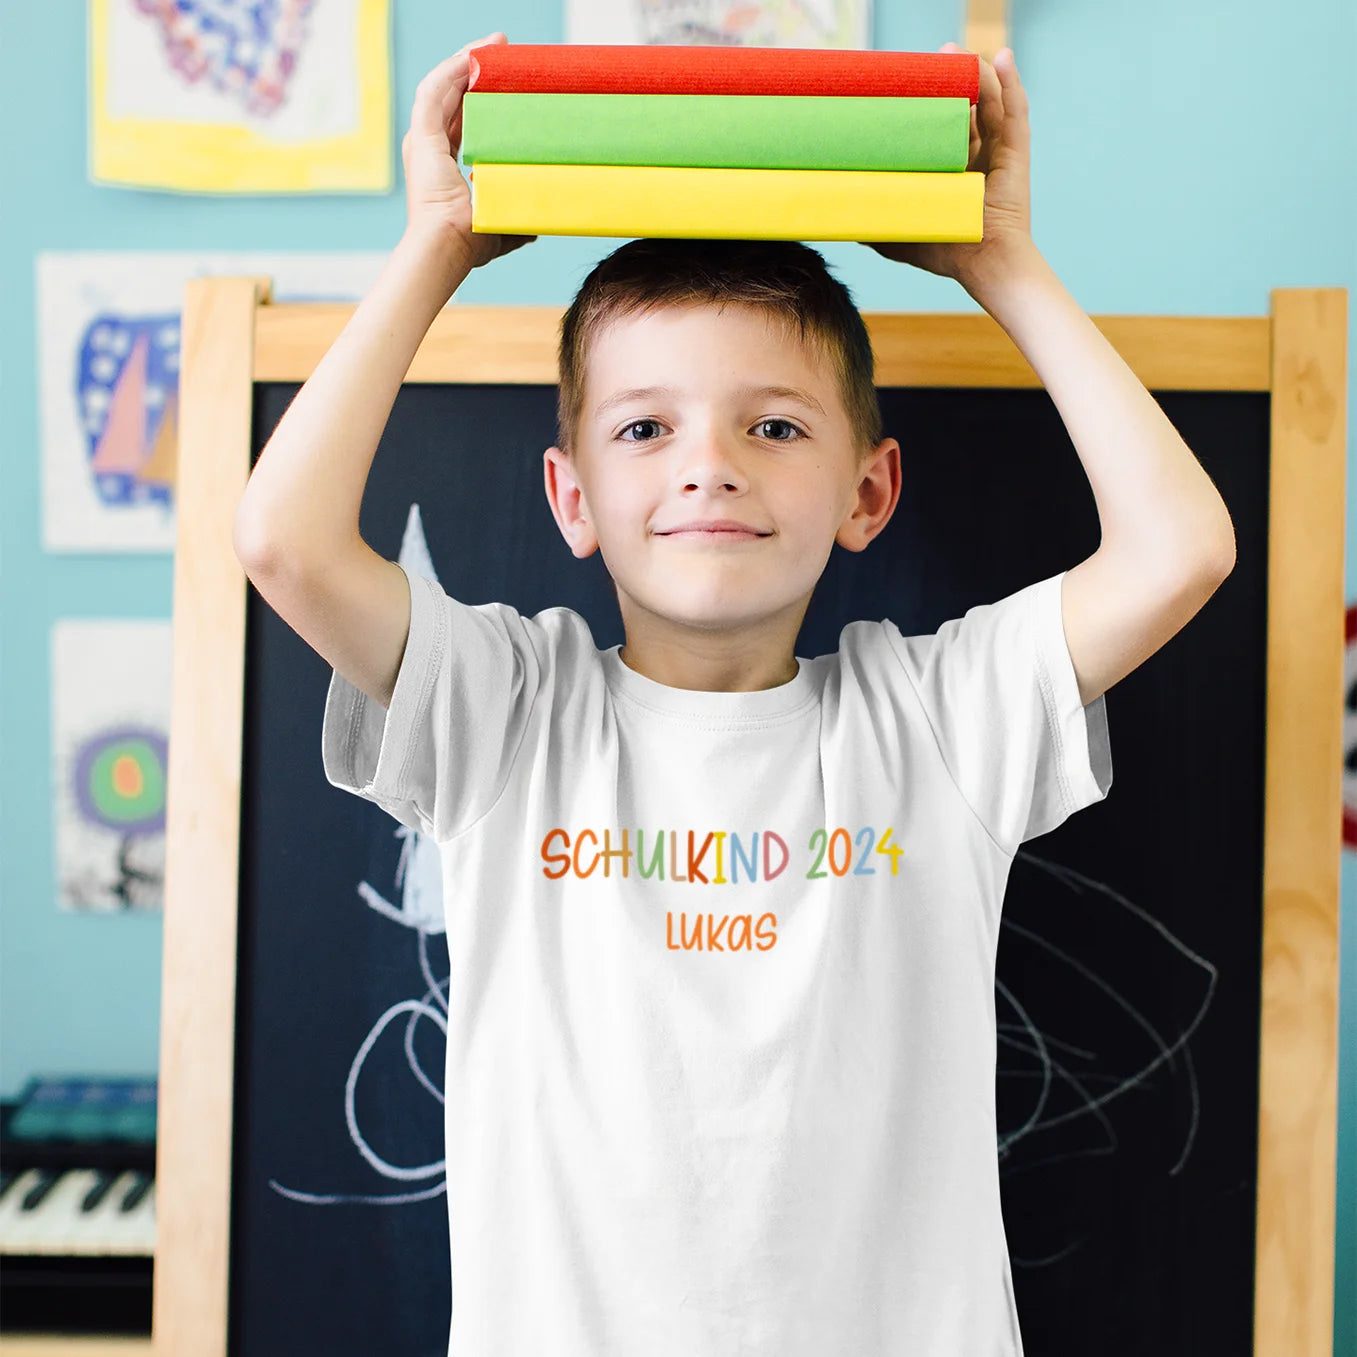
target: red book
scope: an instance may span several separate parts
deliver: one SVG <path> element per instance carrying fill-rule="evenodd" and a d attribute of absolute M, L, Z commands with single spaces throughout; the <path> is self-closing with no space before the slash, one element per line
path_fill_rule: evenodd
<path fill-rule="evenodd" d="M 977 104 L 979 92 L 979 58 L 975 53 L 910 52 L 846 49 L 765 48 L 712 45 L 495 44 L 471 50 L 469 89 L 485 92 L 677 94 L 964 97 Z"/>

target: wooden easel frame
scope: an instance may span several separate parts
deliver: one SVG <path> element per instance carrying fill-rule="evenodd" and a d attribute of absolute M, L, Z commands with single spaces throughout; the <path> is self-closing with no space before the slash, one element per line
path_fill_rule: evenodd
<path fill-rule="evenodd" d="M 1271 411 L 1262 1006 L 1254 1357 L 1330 1357 L 1332 1341 L 1337 1093 L 1341 730 L 1343 701 L 1347 291 L 1338 289 L 1274 289 L 1268 315 L 1242 318 L 1109 316 L 1093 319 L 1149 390 L 1270 391 Z M 233 515 L 250 473 L 253 382 L 304 382 L 355 309 L 350 305 L 268 303 L 268 279 L 200 278 L 187 284 L 183 324 L 162 1001 L 153 1350 L 157 1357 L 222 1357 L 226 1354 L 246 579 L 231 544 Z M 988 314 L 866 314 L 882 386 L 1039 387 L 1037 376 Z M 555 384 L 558 308 L 450 305 L 437 317 L 412 363 L 407 381 Z"/>
<path fill-rule="evenodd" d="M 1007 30 L 1007 0 L 967 0 L 966 19 L 962 45 L 964 49 L 975 53 L 992 64 L 996 53 L 1008 43 Z"/>

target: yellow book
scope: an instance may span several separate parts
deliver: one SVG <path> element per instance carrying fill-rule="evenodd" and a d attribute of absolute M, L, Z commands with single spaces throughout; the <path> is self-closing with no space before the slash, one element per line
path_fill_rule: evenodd
<path fill-rule="evenodd" d="M 980 172 L 912 172 L 494 163 L 478 161 L 470 169 L 473 232 L 523 235 L 881 241 L 973 242 L 982 238 L 985 175 Z"/>

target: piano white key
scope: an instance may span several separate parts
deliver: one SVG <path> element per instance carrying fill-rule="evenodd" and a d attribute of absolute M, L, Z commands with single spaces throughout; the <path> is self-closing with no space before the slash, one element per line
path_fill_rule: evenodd
<path fill-rule="evenodd" d="M 4 1193 L 0 1195 L 0 1218 L 4 1217 L 14 1202 L 18 1200 L 24 1193 L 24 1181 L 30 1178 L 34 1171 L 30 1169 L 22 1169 L 12 1174 Z"/>
<path fill-rule="evenodd" d="M 139 1181 L 139 1175 L 131 1170 L 119 1176 L 98 1209 L 100 1233 L 98 1244 L 94 1251 L 99 1253 L 124 1255 L 153 1252 L 154 1236 L 154 1183 L 139 1202 L 131 1211 L 121 1211 L 121 1202 Z M 150 1247 L 146 1242 L 149 1236 Z"/>
<path fill-rule="evenodd" d="M 79 1219 L 81 1203 L 95 1180 L 95 1170 L 77 1169 L 63 1173 L 52 1191 L 36 1210 L 37 1230 L 28 1240 L 27 1251 L 34 1254 L 69 1256 L 77 1252 L 76 1243 L 81 1223 Z"/>
<path fill-rule="evenodd" d="M 30 1169 L 22 1172 L 0 1199 L 0 1254 L 19 1252 L 15 1246 L 21 1233 L 31 1227 L 31 1221 L 22 1218 L 20 1209 L 24 1198 L 40 1177 L 39 1170 Z"/>
<path fill-rule="evenodd" d="M 50 1218 L 46 1213 L 50 1207 L 52 1196 L 60 1189 L 60 1178 L 53 1185 L 40 1203 L 31 1209 L 23 1210 L 23 1203 L 30 1190 L 45 1177 L 41 1170 L 31 1170 L 11 1189 L 11 1193 L 17 1193 L 10 1213 L 6 1214 L 3 1252 L 13 1254 L 28 1254 L 35 1251 L 34 1246 L 50 1228 Z"/>
<path fill-rule="evenodd" d="M 67 1237 L 68 1245 L 67 1252 L 71 1255 L 86 1255 L 101 1252 L 103 1239 L 107 1231 L 102 1218 L 104 1201 L 90 1211 L 84 1210 L 84 1199 L 100 1180 L 100 1174 L 95 1170 L 88 1170 L 88 1176 L 74 1202 L 74 1215 Z"/>
<path fill-rule="evenodd" d="M 114 1218 L 121 1200 L 123 1180 L 129 1175 L 119 1173 L 94 1210 L 82 1210 L 79 1231 L 79 1254 L 105 1254 L 111 1252 L 110 1243 L 114 1238 L 117 1222 Z M 84 1197 L 79 1204 L 84 1205 Z"/>
<path fill-rule="evenodd" d="M 120 1224 L 117 1208 L 122 1196 L 130 1184 L 130 1174 L 125 1172 L 117 1175 L 102 1199 L 92 1211 L 86 1213 L 80 1240 L 81 1253 L 88 1255 L 101 1255 L 118 1252 L 117 1243 Z"/>
<path fill-rule="evenodd" d="M 99 1180 L 99 1173 L 90 1170 L 88 1182 L 75 1204 L 76 1218 L 72 1223 L 69 1252 L 73 1255 L 84 1255 L 99 1254 L 106 1251 L 106 1242 L 109 1234 L 110 1200 L 116 1188 L 116 1179 L 100 1202 L 92 1210 L 84 1211 L 84 1199 L 90 1190 Z"/>
<path fill-rule="evenodd" d="M 131 1232 L 127 1252 L 131 1254 L 153 1256 L 155 1251 L 156 1225 L 155 1203 L 156 1197 L 155 1184 L 152 1180 L 145 1196 L 131 1214 L 132 1220 Z"/>

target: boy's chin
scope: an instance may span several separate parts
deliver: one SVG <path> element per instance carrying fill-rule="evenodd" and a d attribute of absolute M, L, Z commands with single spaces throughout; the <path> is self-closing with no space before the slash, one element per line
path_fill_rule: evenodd
<path fill-rule="evenodd" d="M 644 596 L 626 595 L 615 586 L 620 608 L 634 620 L 643 616 L 652 627 L 699 633 L 735 632 L 760 627 L 789 609 L 791 603 L 783 597 L 760 597 L 750 591 L 728 586 L 718 593 L 677 588 L 661 599 L 648 599 Z"/>

